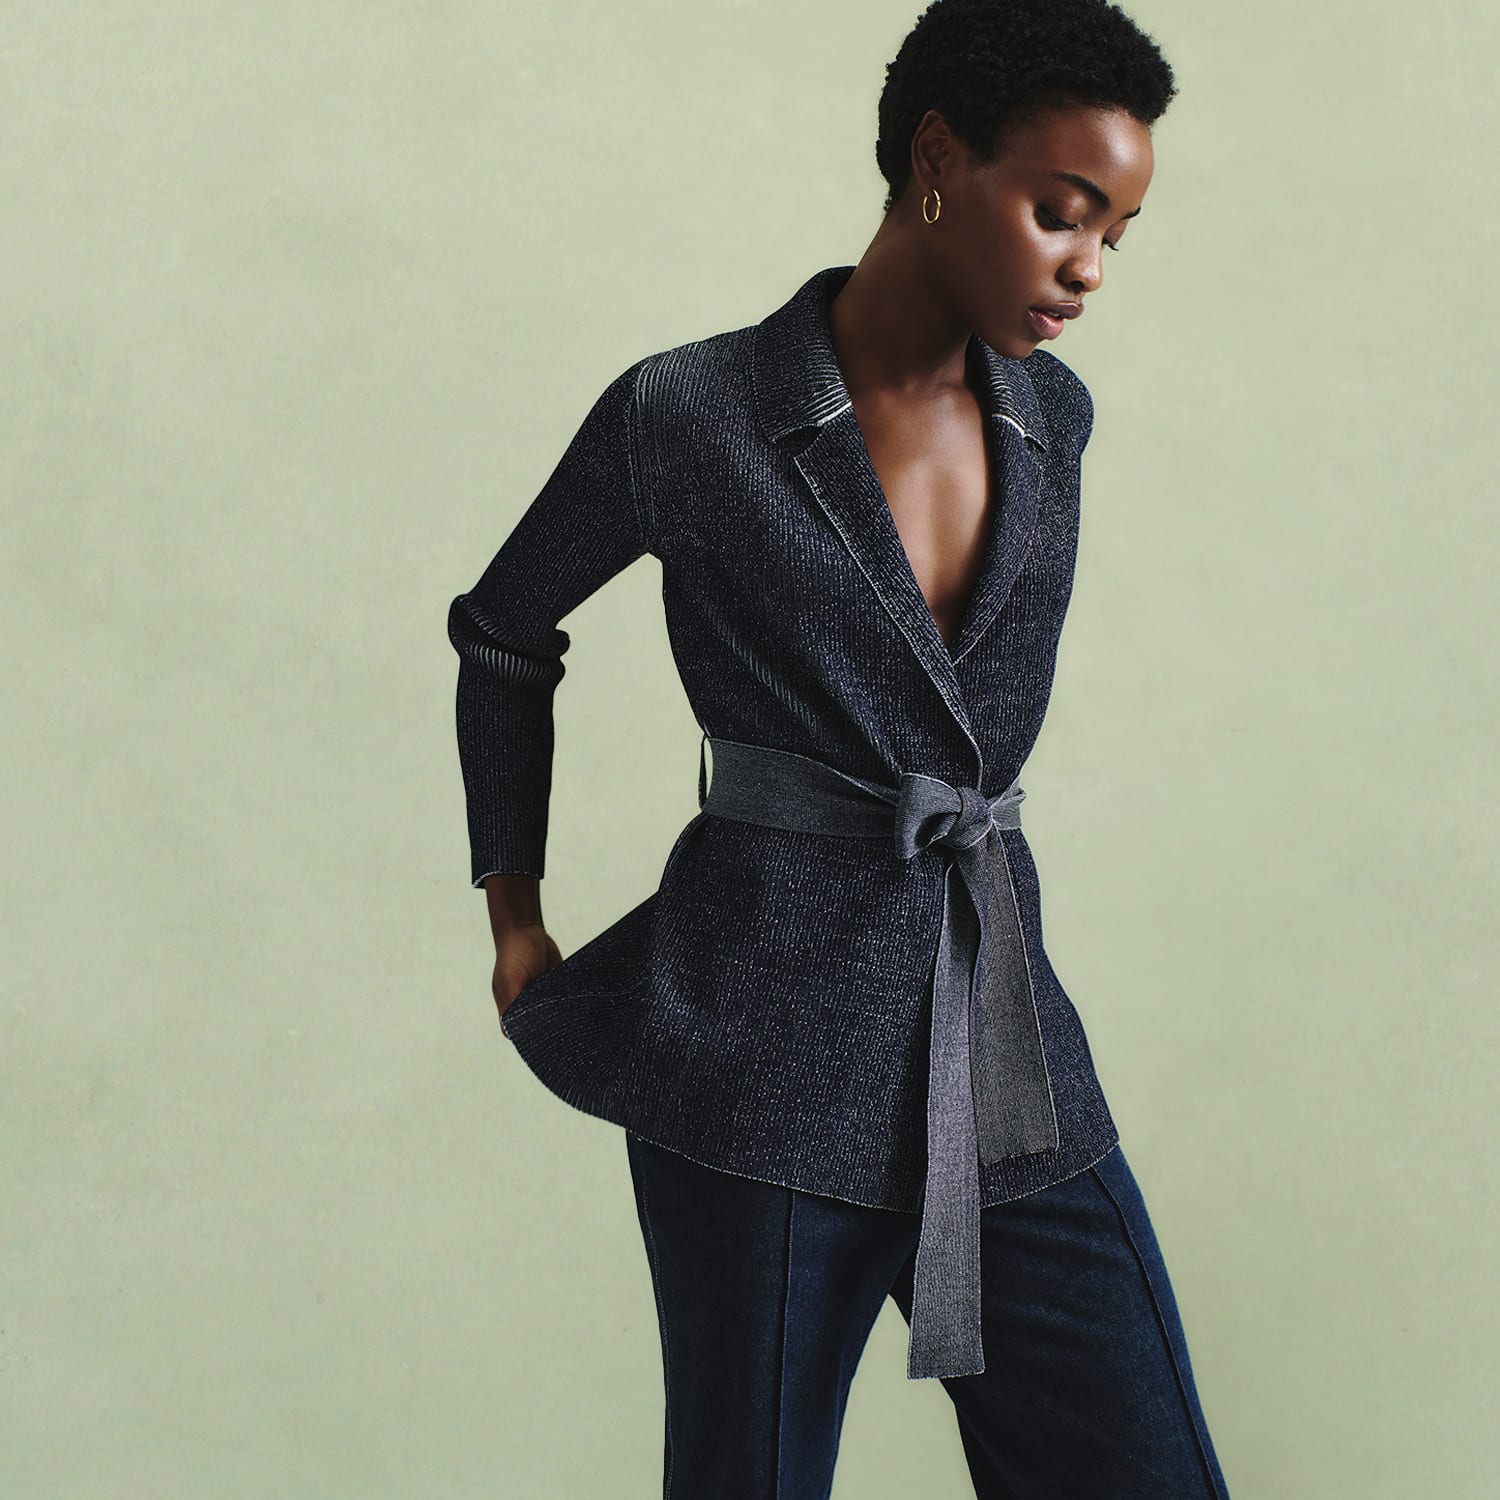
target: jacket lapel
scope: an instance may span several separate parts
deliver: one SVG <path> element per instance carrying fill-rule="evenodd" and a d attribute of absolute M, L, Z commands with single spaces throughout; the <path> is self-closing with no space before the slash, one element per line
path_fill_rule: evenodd
<path fill-rule="evenodd" d="M 1038 519 L 1043 443 L 1036 435 L 1040 424 L 1036 420 L 1023 430 L 1012 419 L 993 406 L 985 417 L 994 496 L 986 555 L 952 648 L 952 659 L 956 662 L 975 644 L 1008 598 L 1032 542 Z M 1004 376 L 999 366 L 1000 357 L 986 348 L 986 358 L 990 361 L 991 401 L 995 401 L 995 381 Z M 1028 377 L 1020 377 L 1034 406 L 1035 398 Z"/>
<path fill-rule="evenodd" d="M 793 457 L 798 470 L 860 568 L 878 602 L 895 623 L 966 733 L 973 734 L 954 664 L 977 642 L 1003 605 L 1019 573 L 1036 527 L 1046 429 L 1034 390 L 1019 361 L 1003 357 L 974 336 L 987 376 L 986 434 L 994 493 L 984 557 L 953 648 L 945 643 L 918 584 L 861 433 L 832 346 L 826 305 L 855 267 L 842 265 L 814 273 L 784 305 L 757 324 L 752 360 L 756 403 L 763 428 L 774 441 L 811 425 L 817 431 Z"/>

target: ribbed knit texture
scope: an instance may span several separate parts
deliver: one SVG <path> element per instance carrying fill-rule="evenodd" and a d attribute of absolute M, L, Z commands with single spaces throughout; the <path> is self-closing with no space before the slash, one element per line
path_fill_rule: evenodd
<path fill-rule="evenodd" d="M 647 550 L 661 561 L 667 630 L 680 678 L 701 727 L 719 737 L 799 752 L 885 785 L 912 769 L 995 796 L 1017 778 L 1041 728 L 1072 583 L 1078 536 L 1080 458 L 1092 427 L 1092 401 L 1079 378 L 1045 349 L 1013 361 L 972 337 L 968 354 L 983 391 L 996 499 L 985 562 L 951 651 L 922 596 L 862 438 L 833 351 L 826 306 L 853 266 L 821 269 L 761 322 L 646 356 L 616 377 L 594 404 L 550 477 L 472 590 L 452 601 L 448 634 L 459 656 L 456 733 L 467 798 L 473 884 L 492 871 L 543 874 L 553 743 L 552 700 L 570 638 L 556 622 Z M 887 840 L 797 832 L 697 815 L 680 831 L 655 892 L 522 991 L 504 1017 L 505 1031 L 540 1081 L 571 1105 L 722 1170 L 865 1204 L 919 1211 L 922 1197 L 931 976 L 942 906 L 943 858 L 928 850 L 902 862 Z M 983 1203 L 1002 1202 L 1077 1174 L 1118 1141 L 1081 1024 L 1044 951 L 1037 872 L 1022 829 L 1003 829 L 1062 1137 L 1057 1149 L 987 1164 L 980 1173 Z"/>

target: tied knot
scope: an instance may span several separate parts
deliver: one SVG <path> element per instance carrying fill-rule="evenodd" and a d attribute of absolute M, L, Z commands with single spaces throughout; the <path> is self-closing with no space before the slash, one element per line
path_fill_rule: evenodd
<path fill-rule="evenodd" d="M 967 849 L 983 840 L 994 826 L 993 805 L 976 787 L 955 787 L 940 779 L 918 773 L 902 773 L 899 793 L 894 812 L 894 833 L 901 858 L 909 859 L 921 849 L 934 845 L 957 850 Z"/>
<path fill-rule="evenodd" d="M 1060 1137 L 1018 902 L 1001 830 L 1019 829 L 1022 789 L 1014 781 L 995 798 L 916 772 L 902 773 L 898 785 L 862 781 L 810 756 L 714 738 L 715 784 L 704 803 L 700 747 L 700 804 L 708 813 L 769 826 L 835 834 L 893 832 L 902 859 L 935 845 L 947 855 L 936 949 L 930 953 L 931 1016 L 926 1107 L 926 1174 L 912 1287 L 907 1375 L 957 1377 L 983 1371 L 980 1165 L 1059 1149 Z"/>

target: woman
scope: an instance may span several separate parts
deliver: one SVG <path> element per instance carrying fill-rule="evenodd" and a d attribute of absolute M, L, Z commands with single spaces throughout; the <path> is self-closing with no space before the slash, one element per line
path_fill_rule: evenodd
<path fill-rule="evenodd" d="M 1041 726 L 1076 559 L 1080 460 L 1092 426 L 1091 397 L 1066 364 L 1041 348 L 1081 312 L 1142 202 L 1154 167 L 1150 130 L 1176 89 L 1154 42 L 1104 0 L 938 0 L 924 12 L 887 71 L 876 156 L 889 187 L 884 221 L 857 265 L 823 268 L 759 323 L 644 357 L 612 380 L 484 576 L 450 608 L 474 884 L 486 888 L 497 952 L 493 986 L 505 1033 L 548 1087 L 575 1107 L 623 1126 L 660 1321 L 666 1390 L 665 1495 L 679 1498 L 828 1496 L 850 1380 L 887 1294 L 911 1324 L 908 1375 L 940 1378 L 953 1400 L 977 1495 L 1083 1499 L 1225 1497 L 1167 1274 L 1072 1005 L 1044 951 L 1036 870 L 1020 826 L 1017 776 Z M 539 912 L 552 767 L 552 699 L 569 639 L 556 622 L 646 551 L 659 558 L 673 658 L 714 759 L 711 791 L 700 746 L 700 809 L 671 848 L 657 892 L 564 961 Z"/>

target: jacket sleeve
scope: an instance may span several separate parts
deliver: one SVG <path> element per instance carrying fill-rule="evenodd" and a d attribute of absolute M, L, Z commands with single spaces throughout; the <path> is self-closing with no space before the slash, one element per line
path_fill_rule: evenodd
<path fill-rule="evenodd" d="M 556 623 L 652 546 L 649 518 L 639 485 L 635 401 L 642 359 L 611 381 L 594 403 L 551 474 L 472 589 L 451 601 L 447 635 L 459 658 L 456 693 L 457 744 L 466 797 L 472 885 L 478 889 L 492 872 L 544 875 L 554 736 L 553 699 L 571 637 Z"/>

